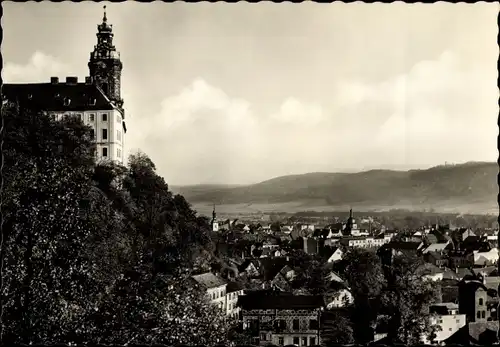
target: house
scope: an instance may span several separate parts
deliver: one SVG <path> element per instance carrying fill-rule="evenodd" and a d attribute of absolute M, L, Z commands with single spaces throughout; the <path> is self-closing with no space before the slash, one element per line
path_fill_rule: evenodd
<path fill-rule="evenodd" d="M 432 315 L 430 319 L 432 325 L 436 325 L 441 328 L 435 333 L 436 336 L 431 340 L 431 336 L 425 336 L 423 339 L 425 344 L 440 343 L 447 339 L 459 330 L 466 325 L 466 318 L 465 314 L 458 314 L 458 305 L 454 303 L 441 303 L 439 304 L 434 304 L 429 307 L 429 310 Z"/>
<path fill-rule="evenodd" d="M 300 230 L 303 231 L 309 231 L 314 232 L 315 230 L 315 225 L 313 224 L 306 224 L 304 225 L 300 225 Z"/>
<path fill-rule="evenodd" d="M 467 269 L 472 268 L 474 264 L 473 257 L 468 257 L 463 254 L 452 254 L 448 256 L 448 262 L 450 267 L 456 269 Z"/>
<path fill-rule="evenodd" d="M 274 237 L 267 237 L 265 241 L 263 242 L 262 247 L 265 249 L 275 249 L 279 248 L 279 240 Z"/>
<path fill-rule="evenodd" d="M 344 288 L 334 292 L 335 293 L 331 295 L 327 295 L 326 305 L 327 309 L 338 308 L 347 306 L 352 303 L 354 302 L 354 300 L 353 296 L 348 288 Z"/>
<path fill-rule="evenodd" d="M 493 248 L 488 251 L 473 251 L 472 255 L 475 267 L 476 266 L 485 266 L 497 264 L 499 257 L 498 249 L 497 248 Z"/>
<path fill-rule="evenodd" d="M 355 248 L 368 248 L 373 246 L 373 243 L 375 239 L 373 237 L 369 238 L 365 236 L 350 236 L 348 237 L 344 237 L 339 240 L 340 244 L 346 247 Z"/>
<path fill-rule="evenodd" d="M 456 332 L 443 342 L 447 345 L 463 346 L 484 345 L 492 345 L 497 343 L 497 332 L 499 328 L 499 321 L 489 321 L 485 322 L 470 322 Z"/>
<path fill-rule="evenodd" d="M 261 280 L 263 281 L 263 288 L 275 288 L 282 291 L 291 289 L 290 286 L 291 281 L 295 278 L 296 274 L 295 270 L 292 268 L 290 258 L 286 257 L 282 257 L 278 258 L 265 258 L 259 259 L 260 265 Z"/>
<path fill-rule="evenodd" d="M 459 285 L 460 281 L 455 279 L 444 279 L 440 281 L 441 295 L 441 302 L 450 302 L 458 304 L 459 300 Z"/>
<path fill-rule="evenodd" d="M 480 275 L 479 274 L 483 277 L 487 278 L 490 277 L 494 277 L 498 276 L 498 270 L 497 266 L 486 266 L 488 267 L 476 268 L 472 269 L 472 270 L 476 275 Z"/>
<path fill-rule="evenodd" d="M 441 242 L 433 243 L 423 248 L 422 253 L 423 254 L 425 254 L 429 252 L 437 252 L 443 254 L 447 249 L 451 249 L 452 246 L 451 245 L 450 241 L 445 241 L 447 242 Z"/>
<path fill-rule="evenodd" d="M 430 263 L 438 267 L 445 267 L 449 266 L 449 259 L 441 253 L 439 252 L 427 252 L 423 254 L 423 259 L 428 263 Z"/>
<path fill-rule="evenodd" d="M 467 322 L 485 322 L 489 319 L 489 314 L 486 303 L 488 294 L 486 286 L 479 280 L 462 280 L 459 284 L 459 312 L 466 315 Z"/>
<path fill-rule="evenodd" d="M 210 302 L 216 305 L 224 312 L 226 312 L 226 293 L 227 281 L 221 278 L 210 272 L 192 276 L 193 280 L 207 290 L 206 291 L 209 298 Z"/>
<path fill-rule="evenodd" d="M 327 262 L 330 263 L 336 262 L 342 260 L 342 257 L 344 253 L 339 247 L 334 247 L 331 251 L 331 255 L 328 257 Z"/>
<path fill-rule="evenodd" d="M 258 260 L 254 259 L 247 259 L 238 267 L 239 275 L 246 274 L 247 277 L 252 278 L 256 278 L 260 276 L 260 264 Z"/>
<path fill-rule="evenodd" d="M 413 257 L 417 257 L 419 253 L 419 250 L 422 244 L 417 242 L 406 242 L 392 241 L 385 244 L 378 249 L 377 253 L 381 258 L 382 262 L 385 264 L 391 264 L 394 257 L 397 256 Z"/>
<path fill-rule="evenodd" d="M 320 249 L 324 244 L 323 240 L 319 239 L 315 239 L 311 237 L 303 237 L 304 243 L 303 242 L 304 248 L 304 252 L 308 254 L 318 254 L 320 251 Z"/>
<path fill-rule="evenodd" d="M 264 346 L 270 344 L 281 346 L 289 345 L 293 344 L 297 346 L 312 346 L 321 344 L 320 326 L 321 314 L 324 307 L 324 301 L 321 296 L 303 295 L 294 295 L 290 293 L 271 291 L 255 291 L 239 297 L 238 305 L 241 309 L 241 313 L 243 322 L 243 329 L 247 331 L 252 337 L 252 343 L 258 345 Z"/>
<path fill-rule="evenodd" d="M 244 295 L 244 289 L 243 285 L 239 282 L 232 281 L 228 283 L 226 289 L 226 314 L 230 317 L 234 318 L 238 318 L 240 313 L 240 309 L 237 305 L 238 299 L 239 296 Z"/>

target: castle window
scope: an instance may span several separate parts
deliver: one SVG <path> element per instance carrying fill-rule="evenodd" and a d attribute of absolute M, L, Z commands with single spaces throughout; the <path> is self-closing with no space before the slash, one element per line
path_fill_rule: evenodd
<path fill-rule="evenodd" d="M 302 346 L 307 346 L 307 337 L 302 337 Z"/>
<path fill-rule="evenodd" d="M 485 311 L 483 311 L 482 310 L 481 315 L 484 320 L 486 313 L 485 315 Z"/>
<path fill-rule="evenodd" d="M 103 122 L 107 122 L 107 115 L 108 114 L 104 113 L 102 115 L 102 120 Z"/>
<path fill-rule="evenodd" d="M 298 319 L 294 319 L 293 322 L 293 330 L 300 330 L 300 321 Z"/>
<path fill-rule="evenodd" d="M 107 129 L 102 129 L 102 138 L 103 140 L 107 140 L 108 138 L 108 136 Z"/>
<path fill-rule="evenodd" d="M 483 298 L 479 298 L 479 305 L 483 305 Z"/>
<path fill-rule="evenodd" d="M 278 340 L 278 344 L 279 346 L 283 346 L 284 344 L 284 339 L 283 337 L 279 337 Z"/>
<path fill-rule="evenodd" d="M 309 340 L 309 345 L 312 346 L 316 345 L 316 338 L 314 337 L 310 337 Z"/>
<path fill-rule="evenodd" d="M 107 147 L 103 147 L 102 150 L 102 155 L 103 157 L 107 157 L 108 155 L 108 149 Z"/>
<path fill-rule="evenodd" d="M 90 114 L 89 116 L 89 120 L 90 122 L 94 122 L 95 120 L 95 115 L 94 114 Z"/>
<path fill-rule="evenodd" d="M 481 317 L 481 311 L 477 311 L 477 318 L 480 319 Z"/>
<path fill-rule="evenodd" d="M 299 337 L 293 337 L 293 344 L 298 345 L 299 345 L 299 340 L 300 342 Z"/>

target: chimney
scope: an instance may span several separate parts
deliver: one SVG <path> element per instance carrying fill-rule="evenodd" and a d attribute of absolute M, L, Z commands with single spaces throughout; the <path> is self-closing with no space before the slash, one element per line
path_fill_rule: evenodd
<path fill-rule="evenodd" d="M 51 84 L 58 84 L 59 82 L 59 78 L 57 77 L 51 77 L 50 80 Z"/>
<path fill-rule="evenodd" d="M 85 84 L 89 85 L 92 84 L 93 80 L 92 82 L 92 77 L 88 76 L 86 76 L 85 79 Z"/>
<path fill-rule="evenodd" d="M 79 78 L 75 77 L 71 76 L 73 77 L 66 77 L 66 84 L 76 84 L 78 83 L 78 79 Z"/>

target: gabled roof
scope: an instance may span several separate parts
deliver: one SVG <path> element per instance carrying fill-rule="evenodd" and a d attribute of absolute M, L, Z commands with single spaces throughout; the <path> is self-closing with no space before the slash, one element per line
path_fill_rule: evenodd
<path fill-rule="evenodd" d="M 206 273 L 192 276 L 193 279 L 201 285 L 207 288 L 207 289 L 214 288 L 227 284 L 227 282 L 223 279 L 214 275 L 213 273 L 210 272 Z"/>
<path fill-rule="evenodd" d="M 49 83 L 32 83 L 30 84 L 4 84 L 2 87 L 2 94 L 8 99 L 14 102 L 18 102 L 23 105 L 30 106 L 36 109 L 49 111 L 75 111 L 98 110 L 111 110 L 116 109 L 100 88 L 93 84 L 81 83 L 59 83 L 55 84 Z"/>
<path fill-rule="evenodd" d="M 404 250 L 417 251 L 420 245 L 420 242 L 404 242 L 392 241 L 382 246 L 381 248 L 387 248 L 397 250 Z"/>
<path fill-rule="evenodd" d="M 445 250 L 446 248 L 449 244 L 448 242 L 440 242 L 436 243 L 433 243 L 423 250 L 423 253 L 432 252 L 437 252 Z"/>
<path fill-rule="evenodd" d="M 470 322 L 460 329 L 455 333 L 445 340 L 445 344 L 451 344 L 468 345 L 472 344 L 487 345 L 491 345 L 497 342 L 497 333 L 499 325 L 499 321 L 488 321 L 486 322 Z"/>
<path fill-rule="evenodd" d="M 325 304 L 322 296 L 304 295 L 296 295 L 280 292 L 277 293 L 268 291 L 258 291 L 254 292 L 251 292 L 244 296 L 238 297 L 238 306 L 246 310 L 259 309 L 315 309 L 323 307 Z"/>
<path fill-rule="evenodd" d="M 265 280 L 269 281 L 275 278 L 278 273 L 289 263 L 287 259 L 283 257 L 276 257 L 274 258 L 266 258 L 260 259 L 261 273 Z"/>
<path fill-rule="evenodd" d="M 239 282 L 235 281 L 230 281 L 232 282 L 228 282 L 226 289 L 226 293 L 231 293 L 243 290 L 244 288 L 243 284 Z"/>
<path fill-rule="evenodd" d="M 246 259 L 242 264 L 238 266 L 238 270 L 241 272 L 246 270 L 251 264 L 258 270 L 260 265 L 258 260 L 254 259 Z"/>

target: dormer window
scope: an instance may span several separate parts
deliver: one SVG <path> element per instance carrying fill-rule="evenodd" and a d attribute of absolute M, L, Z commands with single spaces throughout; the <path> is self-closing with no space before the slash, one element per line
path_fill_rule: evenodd
<path fill-rule="evenodd" d="M 33 96 L 31 95 L 33 94 L 28 94 L 27 98 L 29 99 L 27 100 L 31 100 Z"/>
<path fill-rule="evenodd" d="M 90 103 L 91 106 L 95 106 L 96 104 L 96 99 L 91 99 L 89 103 Z"/>
<path fill-rule="evenodd" d="M 71 99 L 67 98 L 65 98 L 64 101 L 64 106 L 69 106 L 71 102 Z"/>

